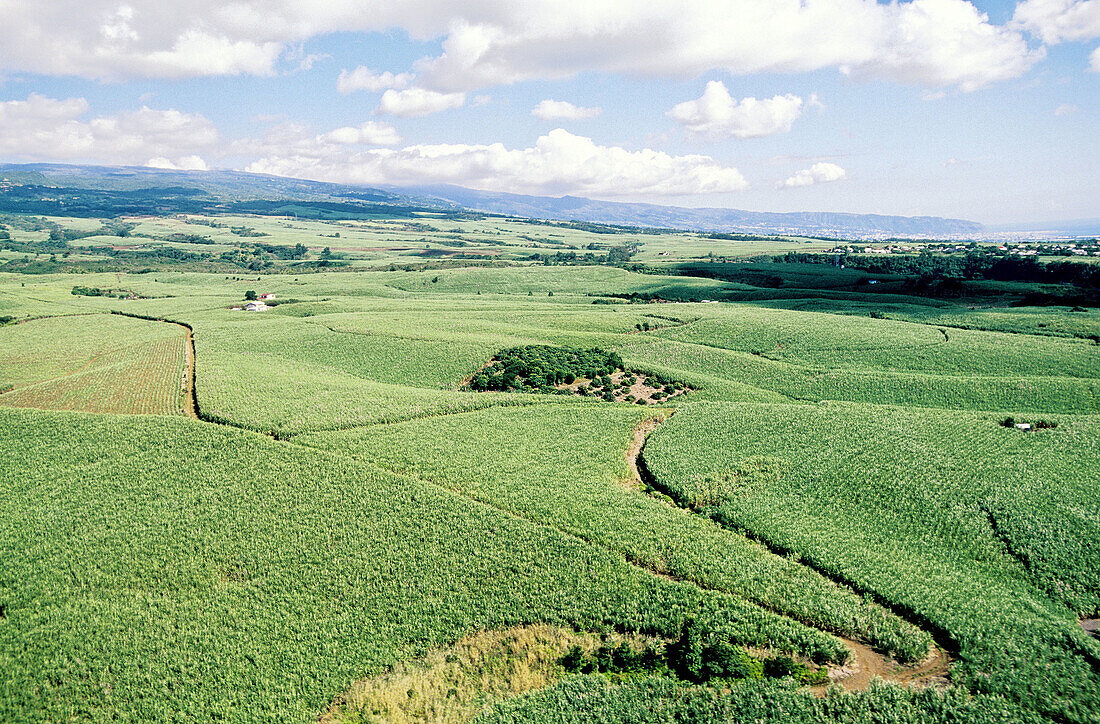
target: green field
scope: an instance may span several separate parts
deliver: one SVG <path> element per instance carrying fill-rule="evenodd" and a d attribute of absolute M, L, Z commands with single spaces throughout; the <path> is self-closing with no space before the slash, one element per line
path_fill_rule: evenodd
<path fill-rule="evenodd" d="M 455 645 L 514 626 L 550 624 L 596 639 L 627 635 L 663 648 L 705 630 L 716 651 L 793 660 L 832 673 L 833 691 L 811 691 L 789 677 L 701 680 L 666 670 L 568 674 L 556 659 L 536 661 L 551 683 L 526 689 L 489 683 L 501 662 L 485 661 L 462 670 L 465 719 L 447 719 L 449 685 L 409 686 L 442 697 L 406 708 L 434 712 L 437 721 L 1100 722 L 1100 644 L 1078 622 L 1100 614 L 1100 324 L 1095 308 L 1020 306 L 1018 297 L 930 298 L 884 278 L 888 291 L 863 290 L 865 273 L 816 264 L 720 264 L 726 277 L 683 276 L 676 264 L 804 251 L 830 244 L 805 240 L 735 241 L 689 233 L 596 232 L 499 218 L 130 217 L 128 236 L 110 236 L 108 219 L 6 220 L 18 244 L 47 244 L 52 225 L 75 234 L 69 256 L 30 255 L 37 274 L 0 271 L 0 721 L 313 721 L 359 681 L 361 689 L 399 670 L 418 671 L 420 658 L 456 663 Z M 684 382 L 691 389 L 650 406 L 539 391 L 472 392 L 465 383 L 494 356 L 514 347 L 594 349 L 616 354 L 626 369 Z M 556 263 L 529 256 L 636 245 L 635 259 L 650 266 Z M 386 721 L 382 712 L 338 706 L 338 722 Z M 304 259 L 284 259 L 249 244 L 308 248 Z M 275 295 L 262 313 L 241 310 L 247 292 Z M 214 255 L 204 260 L 162 259 L 164 249 Z M 887 682 L 852 673 L 873 663 Z M 270 262 L 234 267 L 220 255 Z M 80 289 L 125 290 L 121 296 L 89 296 Z"/>
<path fill-rule="evenodd" d="M 114 315 L 96 314 L 42 318 L 0 328 L 0 389 L 11 388 L 0 396 L 0 405 L 100 412 L 146 414 L 179 414 L 187 408 L 189 387 L 186 377 L 187 331 L 182 327 Z"/>

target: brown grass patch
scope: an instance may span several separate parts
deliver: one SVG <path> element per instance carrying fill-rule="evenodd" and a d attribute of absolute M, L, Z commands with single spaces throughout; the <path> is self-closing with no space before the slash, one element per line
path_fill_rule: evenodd
<path fill-rule="evenodd" d="M 384 674 L 356 682 L 318 717 L 318 724 L 365 722 L 393 724 L 423 723 L 454 724 L 470 721 L 496 702 L 551 684 L 566 673 L 557 662 L 570 647 L 579 646 L 587 652 L 601 645 L 600 636 L 546 625 L 531 625 L 471 634 L 451 647 L 435 649 L 421 659 L 398 664 Z M 637 638 L 614 634 L 607 636 L 608 641 L 633 640 Z"/>

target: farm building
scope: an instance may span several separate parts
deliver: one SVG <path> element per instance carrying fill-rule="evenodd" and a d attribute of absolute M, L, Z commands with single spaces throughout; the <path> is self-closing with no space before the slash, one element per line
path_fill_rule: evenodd
<path fill-rule="evenodd" d="M 249 301 L 245 306 L 245 311 L 264 311 L 270 308 L 265 304 L 261 301 Z"/>
<path fill-rule="evenodd" d="M 275 293 L 265 293 L 259 295 L 258 298 L 260 300 L 270 300 L 275 298 Z"/>

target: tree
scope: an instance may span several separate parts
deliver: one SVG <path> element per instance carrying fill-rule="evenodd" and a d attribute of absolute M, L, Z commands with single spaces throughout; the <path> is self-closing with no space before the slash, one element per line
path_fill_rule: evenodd
<path fill-rule="evenodd" d="M 253 301 L 257 299 L 257 293 L 253 290 L 248 290 L 245 294 L 245 301 Z"/>

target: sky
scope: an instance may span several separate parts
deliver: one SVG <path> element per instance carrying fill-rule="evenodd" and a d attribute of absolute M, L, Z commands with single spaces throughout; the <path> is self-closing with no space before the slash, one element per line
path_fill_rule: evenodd
<path fill-rule="evenodd" d="M 130 0 L 0 0 L 0 161 L 134 165 L 197 170 L 221 168 L 365 185 L 453 184 L 493 191 L 769 211 L 830 211 L 955 217 L 994 224 L 1100 218 L 1100 0 L 686 0 L 659 2 L 648 0 L 334 0 L 312 3 L 295 0 Z"/>

